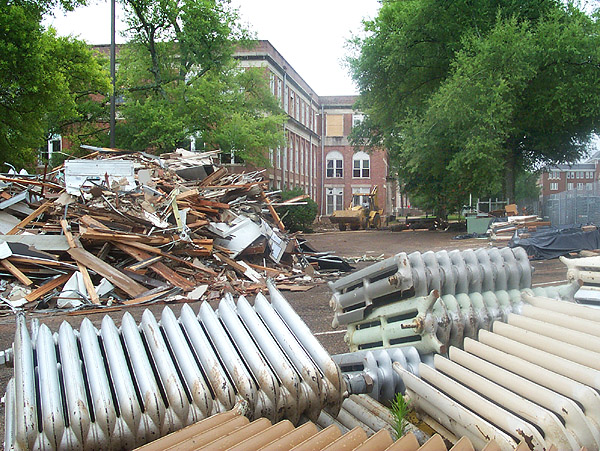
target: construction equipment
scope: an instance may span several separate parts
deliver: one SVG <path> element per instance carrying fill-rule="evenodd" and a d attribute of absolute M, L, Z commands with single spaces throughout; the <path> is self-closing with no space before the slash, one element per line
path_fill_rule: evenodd
<path fill-rule="evenodd" d="M 348 207 L 344 210 L 340 210 L 334 211 L 330 218 L 331 222 L 338 225 L 340 231 L 344 231 L 349 227 L 353 230 L 372 228 L 380 229 L 381 225 L 381 217 L 384 211 L 378 207 L 377 194 L 378 187 L 376 185 L 369 193 L 354 193 L 351 201 Z"/>

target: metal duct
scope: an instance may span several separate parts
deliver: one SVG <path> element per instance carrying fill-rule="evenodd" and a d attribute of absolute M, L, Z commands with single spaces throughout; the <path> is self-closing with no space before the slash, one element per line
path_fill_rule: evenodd
<path fill-rule="evenodd" d="M 463 350 L 451 346 L 448 359 L 438 354 L 434 358 L 435 369 L 420 363 L 419 370 L 420 379 L 395 362 L 394 369 L 402 378 L 413 407 L 422 415 L 432 419 L 457 436 L 467 435 L 477 449 L 483 448 L 489 439 L 493 439 L 503 448 L 516 447 L 521 440 L 533 449 L 548 449 L 552 444 L 559 449 L 600 449 L 600 424 L 598 415 L 600 411 L 600 353 L 600 312 L 585 306 L 527 295 L 520 315 L 509 314 L 508 323 L 494 322 L 492 331 L 480 330 L 479 341 L 466 337 Z"/>
<path fill-rule="evenodd" d="M 23 315 L 18 316 L 14 347 L 14 378 L 9 382 L 6 395 L 5 449 L 130 449 L 220 412 L 231 409 L 239 398 L 247 401 L 250 419 L 265 417 L 275 422 L 286 418 L 297 424 L 301 416 L 317 421 L 322 408 L 337 415 L 346 391 L 339 369 L 282 295 L 269 283 L 271 303 L 259 293 L 252 308 L 243 296 L 235 304 L 231 296 L 222 299 L 216 312 L 206 302 L 196 315 L 189 305 L 183 305 L 179 319 L 165 306 L 159 322 L 150 311 L 144 311 L 140 325 L 126 312 L 119 327 L 106 315 L 99 331 L 86 317 L 77 332 L 65 321 L 54 335 L 46 325 L 33 328 L 32 336 L 28 333 Z"/>

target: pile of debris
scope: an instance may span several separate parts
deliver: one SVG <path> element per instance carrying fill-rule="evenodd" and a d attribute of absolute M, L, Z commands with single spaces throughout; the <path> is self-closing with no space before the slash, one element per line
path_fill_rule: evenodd
<path fill-rule="evenodd" d="M 233 174 L 212 164 L 213 151 L 203 154 L 181 151 L 159 157 L 143 153 L 125 153 L 93 147 L 94 152 L 84 159 L 66 161 L 63 166 L 39 176 L 12 173 L 0 178 L 0 259 L 3 270 L 0 298 L 7 307 L 44 307 L 75 308 L 89 306 L 138 304 L 158 300 L 217 300 L 225 293 L 242 294 L 256 293 L 264 289 L 267 276 L 283 283 L 290 280 L 311 282 L 314 267 L 304 257 L 293 235 L 287 233 L 273 205 L 277 193 L 268 193 L 260 172 Z M 310 271 L 303 271 L 302 266 L 310 266 Z"/>
<path fill-rule="evenodd" d="M 540 218 L 534 215 L 529 215 L 525 216 L 507 216 L 501 220 L 497 220 L 491 223 L 489 229 L 489 235 L 492 243 L 507 242 L 511 240 L 513 236 L 520 235 L 524 237 L 528 237 L 530 232 L 534 232 L 541 228 L 550 226 L 550 222 L 544 221 Z"/>

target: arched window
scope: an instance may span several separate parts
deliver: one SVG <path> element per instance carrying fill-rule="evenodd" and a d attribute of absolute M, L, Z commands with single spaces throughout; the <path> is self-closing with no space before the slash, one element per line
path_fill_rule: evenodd
<path fill-rule="evenodd" d="M 343 178 L 343 157 L 341 153 L 337 151 L 332 151 L 327 154 L 326 161 L 326 178 Z"/>
<path fill-rule="evenodd" d="M 353 159 L 353 178 L 370 178 L 370 158 L 368 154 L 361 151 L 354 154 Z"/>

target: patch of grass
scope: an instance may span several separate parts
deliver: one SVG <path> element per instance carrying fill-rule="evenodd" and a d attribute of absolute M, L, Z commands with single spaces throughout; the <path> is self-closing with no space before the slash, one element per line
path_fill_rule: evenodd
<path fill-rule="evenodd" d="M 395 439 L 397 440 L 403 436 L 405 432 L 406 427 L 408 423 L 407 417 L 410 410 L 410 406 L 401 393 L 396 393 L 396 397 L 391 404 L 390 410 L 395 419 L 395 423 L 394 427 L 396 436 Z"/>

